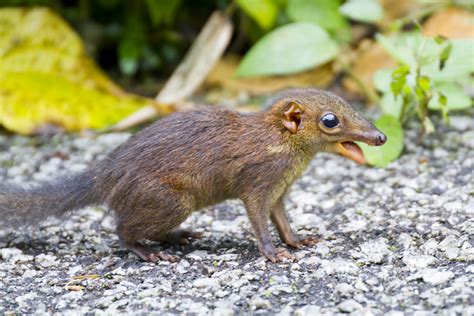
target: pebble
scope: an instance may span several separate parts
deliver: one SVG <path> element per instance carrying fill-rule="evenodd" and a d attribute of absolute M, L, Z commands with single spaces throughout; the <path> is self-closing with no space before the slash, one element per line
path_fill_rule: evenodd
<path fill-rule="evenodd" d="M 444 283 L 448 281 L 454 277 L 454 273 L 449 271 L 442 271 L 435 269 L 426 269 L 422 271 L 422 275 L 423 281 L 434 285 L 438 285 Z"/>
<path fill-rule="evenodd" d="M 342 312 L 350 313 L 354 311 L 362 308 L 362 305 L 352 299 L 349 299 L 337 305 L 338 309 Z"/>

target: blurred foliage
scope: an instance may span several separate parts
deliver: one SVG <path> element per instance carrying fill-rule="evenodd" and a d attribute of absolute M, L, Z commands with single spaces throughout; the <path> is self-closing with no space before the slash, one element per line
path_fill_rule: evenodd
<path fill-rule="evenodd" d="M 316 66 L 324 63 L 334 58 L 338 52 L 338 46 L 336 42 L 331 39 L 326 31 L 317 25 L 305 22 L 298 22 L 285 25 L 267 34 L 257 43 L 253 46 L 241 63 L 235 74 L 242 76 L 271 75 L 278 74 L 288 74 L 310 69 Z M 282 45 L 282 39 L 284 39 L 284 45 Z"/>
<path fill-rule="evenodd" d="M 24 134 L 29 134 L 53 125 L 72 131 L 90 128 L 98 129 L 106 127 L 114 123 L 145 105 L 154 102 L 147 99 L 126 94 L 105 75 L 86 54 L 81 40 L 73 30 L 59 17 L 49 9 L 31 9 L 9 8 L 0 10 L 0 65 L 2 77 L 0 91 L 0 124 L 13 131 Z"/>
<path fill-rule="evenodd" d="M 298 75 L 317 76 L 320 72 L 336 81 L 345 74 L 344 84 L 350 92 L 364 95 L 369 101 L 380 105 L 383 115 L 376 123 L 390 137 L 386 145 L 376 148 L 363 147 L 368 162 L 383 167 L 400 154 L 403 144 L 402 125 L 414 118 L 420 120 L 424 132 L 432 132 L 435 128 L 428 113 L 440 113 L 447 121 L 449 111 L 465 109 L 472 106 L 472 96 L 466 95 L 466 87 L 472 87 L 474 70 L 473 61 L 473 1 L 463 0 L 432 1 L 426 0 L 167 0 L 146 0 L 130 1 L 108 0 L 2 0 L 1 6 L 49 6 L 66 18 L 84 39 L 85 45 L 68 29 L 60 28 L 55 32 L 36 32 L 35 36 L 26 37 L 24 49 L 16 49 L 14 54 L 7 53 L 16 42 L 0 28 L 0 54 L 9 58 L 2 66 L 10 72 L 18 72 L 25 81 L 13 78 L 8 80 L 3 96 L 11 98 L 9 102 L 33 102 L 10 96 L 13 90 L 23 91 L 27 97 L 28 86 L 47 90 L 43 82 L 55 83 L 70 94 L 79 94 L 73 89 L 83 89 L 77 99 L 79 103 L 91 105 L 93 93 L 98 93 L 105 99 L 96 103 L 128 111 L 145 101 L 132 98 L 127 102 L 115 105 L 125 94 L 103 74 L 85 54 L 91 55 L 108 73 L 124 82 L 152 82 L 155 94 L 157 78 L 166 79 L 182 60 L 184 55 L 211 13 L 218 9 L 231 16 L 236 30 L 234 38 L 228 51 L 244 58 L 228 63 L 219 63 L 215 75 L 210 75 L 211 81 L 252 91 L 271 91 L 260 87 L 255 82 L 272 82 L 274 87 L 283 87 L 285 78 L 290 82 L 302 82 Z M 67 95 L 55 96 L 44 93 L 49 98 L 59 97 L 54 101 L 68 109 Z M 81 117 L 99 114 L 85 110 Z M 43 45 L 50 37 L 54 44 L 50 47 Z M 305 77 L 304 82 L 316 82 Z M 98 126 L 89 121 L 87 126 Z"/>
<path fill-rule="evenodd" d="M 154 78 L 158 76 L 163 78 L 170 74 L 179 63 L 202 26 L 212 11 L 216 9 L 225 9 L 230 1 L 224 0 L 207 0 L 193 1 L 171 0 L 143 0 L 131 1 L 107 0 L 1 0 L 0 6 L 47 6 L 53 9 L 69 21 L 85 41 L 87 50 L 102 67 L 113 72 L 117 70 L 123 75 L 140 79 L 149 76 Z"/>
<path fill-rule="evenodd" d="M 404 145 L 404 132 L 400 122 L 393 116 L 389 114 L 385 114 L 375 121 L 376 127 L 383 131 L 387 137 L 387 142 L 381 147 L 370 146 L 364 143 L 357 143 L 361 147 L 368 164 L 379 167 L 385 167 L 392 161 L 398 158 L 402 152 Z"/>

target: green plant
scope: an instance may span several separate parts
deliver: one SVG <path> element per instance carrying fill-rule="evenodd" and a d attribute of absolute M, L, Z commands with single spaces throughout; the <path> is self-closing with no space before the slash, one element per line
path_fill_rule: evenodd
<path fill-rule="evenodd" d="M 379 21 L 383 18 L 383 11 L 378 1 L 374 0 L 354 0 L 346 1 L 343 5 L 341 0 L 269 0 L 261 1 L 259 6 L 249 5 L 249 0 L 235 0 L 247 15 L 256 21 L 258 25 L 267 30 L 280 21 L 279 26 L 264 35 L 261 39 L 256 42 L 246 54 L 236 72 L 237 76 L 278 75 L 294 73 L 313 68 L 319 65 L 335 59 L 348 43 L 351 37 L 349 19 L 365 23 L 373 23 Z"/>
<path fill-rule="evenodd" d="M 365 154 L 369 163 L 380 166 L 385 166 L 400 155 L 403 145 L 403 135 L 402 126 L 415 117 L 420 121 L 421 129 L 419 135 L 419 141 L 425 135 L 435 131 L 435 127 L 429 116 L 429 112 L 441 112 L 445 122 L 449 124 L 449 112 L 466 109 L 472 106 L 472 100 L 463 89 L 467 85 L 472 84 L 474 69 L 474 60 L 472 56 L 473 40 L 450 40 L 440 37 L 425 37 L 418 28 L 416 31 L 401 33 L 392 37 L 388 37 L 378 34 L 375 38 L 400 65 L 396 69 L 380 69 L 374 76 L 374 83 L 376 87 L 382 94 L 380 105 L 385 118 L 378 126 L 383 130 L 393 130 L 390 132 L 397 135 L 397 144 L 384 146 L 380 148 L 369 148 L 362 145 Z M 399 123 L 397 127 L 394 123 L 397 119 Z"/>

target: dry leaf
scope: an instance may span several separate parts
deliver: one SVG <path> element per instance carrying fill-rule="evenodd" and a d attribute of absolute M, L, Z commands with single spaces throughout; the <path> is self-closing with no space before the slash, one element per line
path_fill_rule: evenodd
<path fill-rule="evenodd" d="M 75 280 L 92 279 L 96 279 L 100 278 L 100 275 L 94 274 L 92 275 L 82 275 L 74 276 L 73 279 Z"/>
<path fill-rule="evenodd" d="M 235 71 L 240 61 L 238 57 L 229 54 L 219 61 L 207 78 L 206 82 L 206 86 L 217 86 L 230 91 L 240 92 L 244 91 L 254 95 L 259 95 L 266 94 L 286 88 L 293 87 L 327 87 L 331 82 L 335 75 L 329 63 L 309 71 L 292 75 L 282 76 L 239 78 L 235 78 Z"/>
<path fill-rule="evenodd" d="M 66 290 L 73 291 L 81 291 L 85 289 L 85 287 L 84 286 L 74 285 L 66 285 Z"/>
<path fill-rule="evenodd" d="M 419 9 L 422 6 L 415 0 L 380 0 L 382 6 L 384 10 L 384 19 L 383 23 L 386 24 L 390 23 L 397 19 L 405 17 L 409 14 Z"/>
<path fill-rule="evenodd" d="M 457 8 L 450 8 L 433 14 L 424 24 L 423 27 L 423 34 L 427 36 L 433 36 L 440 35 L 452 39 L 463 39 L 474 38 L 474 14 L 469 11 Z"/>

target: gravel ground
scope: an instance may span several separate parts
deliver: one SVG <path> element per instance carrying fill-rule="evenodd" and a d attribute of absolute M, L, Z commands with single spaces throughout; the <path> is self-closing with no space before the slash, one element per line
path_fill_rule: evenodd
<path fill-rule="evenodd" d="M 181 258 L 180 262 L 152 264 L 140 262 L 135 256 L 120 249 L 111 217 L 101 208 L 89 208 L 76 213 L 63 223 L 49 222 L 39 228 L 12 232 L 0 231 L 0 313 L 125 313 L 181 313 L 226 315 L 239 314 L 257 314 L 304 315 L 350 313 L 357 315 L 432 315 L 474 315 L 474 116 L 452 117 L 452 127 L 440 129 L 438 135 L 427 138 L 422 146 L 415 145 L 416 129 L 409 129 L 406 153 L 386 169 L 377 169 L 360 166 L 339 157 L 322 154 L 317 156 L 306 173 L 293 187 L 288 197 L 286 205 L 294 227 L 302 234 L 317 234 L 324 240 L 312 248 L 294 251 L 298 261 L 272 264 L 264 260 L 258 253 L 243 206 L 239 201 L 229 201 L 193 215 L 184 224 L 204 233 L 204 239 L 168 250 Z M 15 136 L 0 136 L 0 180 L 21 183 L 46 179 L 66 173 L 84 169 L 127 138 L 129 134 L 108 134 L 97 137 L 84 135 L 57 136 L 48 140 Z"/>

